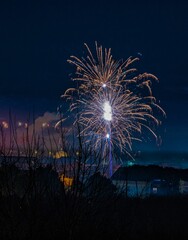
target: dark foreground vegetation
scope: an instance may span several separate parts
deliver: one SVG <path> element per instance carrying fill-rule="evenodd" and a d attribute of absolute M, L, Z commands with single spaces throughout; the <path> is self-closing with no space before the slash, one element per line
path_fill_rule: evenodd
<path fill-rule="evenodd" d="M 1 166 L 0 171 L 0 239 L 22 240 L 23 239 L 31 240 L 42 239 L 48 240 L 53 239 L 129 239 L 187 239 L 188 233 L 188 197 L 184 196 L 159 197 L 139 198 L 128 198 L 116 193 L 116 189 L 110 180 L 98 173 L 90 177 L 85 185 L 80 184 L 79 190 L 75 185 L 70 188 L 60 181 L 57 173 L 49 166 L 42 168 L 32 169 L 25 171 L 20 170 L 14 166 Z"/>
<path fill-rule="evenodd" d="M 17 129 L 13 126 L 7 130 L 0 128 L 0 240 L 36 240 L 40 239 L 51 240 L 57 239 L 74 240 L 80 239 L 85 240 L 98 240 L 103 239 L 114 240 L 129 239 L 133 240 L 142 239 L 187 239 L 188 233 L 188 197 L 180 195 L 161 197 L 129 198 L 124 195 L 112 184 L 111 180 L 105 177 L 105 169 L 101 168 L 106 157 L 103 153 L 102 149 L 93 149 L 93 138 L 87 145 L 84 137 L 80 133 L 79 127 L 70 134 L 60 128 L 57 142 L 49 130 L 41 136 L 35 133 L 35 128 L 31 129 L 27 127 L 23 130 L 22 139 L 18 138 Z M 58 155 L 62 152 L 62 147 L 66 157 L 61 160 Z M 69 142 L 66 136 L 73 138 L 75 141 Z M 61 139 L 61 143 L 59 146 L 59 139 Z M 133 168 L 136 171 L 138 167 Z"/>

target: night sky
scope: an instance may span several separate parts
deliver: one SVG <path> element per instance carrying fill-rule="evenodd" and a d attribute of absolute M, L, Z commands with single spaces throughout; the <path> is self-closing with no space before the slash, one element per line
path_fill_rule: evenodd
<path fill-rule="evenodd" d="M 140 56 L 139 70 L 153 73 L 160 79 L 159 84 L 154 84 L 153 91 L 167 115 L 158 131 L 163 140 L 162 146 L 158 147 L 156 143 L 148 143 L 141 148 L 159 150 L 188 151 L 188 78 L 187 73 L 188 65 L 188 3 L 184 1 L 105 1 L 63 1 L 47 0 L 19 1 L 0 0 L 0 7 L 0 120 L 6 118 L 9 107 L 19 118 L 23 118 L 34 108 L 37 116 L 42 115 L 46 112 L 56 112 L 57 106 L 62 103 L 60 97 L 63 92 L 71 86 L 70 74 L 75 72 L 74 66 L 68 65 L 67 60 L 70 55 L 83 56 L 86 52 L 83 43 L 87 43 L 94 51 L 95 40 L 104 47 L 111 48 L 114 59 L 126 59 L 130 56 Z"/>

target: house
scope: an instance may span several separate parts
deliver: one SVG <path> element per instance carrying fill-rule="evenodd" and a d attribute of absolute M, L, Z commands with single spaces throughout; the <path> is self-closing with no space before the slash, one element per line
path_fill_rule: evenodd
<path fill-rule="evenodd" d="M 165 168 L 158 166 L 154 165 L 144 166 L 138 165 L 134 165 L 129 167 L 121 167 L 115 172 L 111 178 L 113 184 L 117 187 L 119 191 L 127 196 L 132 197 L 137 197 L 158 196 L 163 196 L 176 195 L 186 190 L 188 193 L 188 185 L 186 181 L 186 177 L 185 171 L 187 170 L 183 170 L 172 168 Z"/>

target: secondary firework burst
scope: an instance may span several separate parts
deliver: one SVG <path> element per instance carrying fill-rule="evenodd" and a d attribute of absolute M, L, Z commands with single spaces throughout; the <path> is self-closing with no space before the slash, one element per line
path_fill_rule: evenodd
<path fill-rule="evenodd" d="M 160 124 L 160 120 L 154 115 L 157 111 L 163 114 L 165 114 L 162 108 L 156 103 L 156 99 L 152 94 L 151 83 L 159 80 L 153 74 L 147 73 L 136 75 L 137 71 L 133 64 L 140 59 L 130 57 L 125 61 L 116 61 L 112 58 L 111 49 L 104 49 L 96 44 L 96 55 L 93 55 L 91 51 L 87 45 L 85 45 L 88 52 L 87 58 L 80 58 L 73 56 L 67 61 L 76 67 L 76 77 L 72 80 L 77 81 L 77 88 L 73 89 L 68 89 L 63 96 L 65 98 L 70 101 L 70 111 L 76 114 L 75 123 L 79 123 L 82 129 L 82 133 L 88 140 L 91 136 L 94 140 L 96 148 L 101 145 L 101 142 L 104 143 L 104 148 L 108 148 L 108 142 L 110 141 L 111 146 L 118 149 L 122 152 L 131 150 L 133 140 L 142 140 L 142 129 L 147 129 L 156 139 L 157 137 L 154 130 L 156 126 Z"/>

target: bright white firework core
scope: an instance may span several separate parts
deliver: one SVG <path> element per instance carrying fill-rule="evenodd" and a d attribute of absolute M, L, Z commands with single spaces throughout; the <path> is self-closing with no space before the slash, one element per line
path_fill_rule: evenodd
<path fill-rule="evenodd" d="M 104 89 L 106 86 L 106 84 L 101 85 L 103 86 Z"/>
<path fill-rule="evenodd" d="M 107 133 L 106 136 L 107 139 L 111 138 L 110 137 L 109 133 Z"/>
<path fill-rule="evenodd" d="M 107 101 L 105 102 L 104 103 L 104 108 L 103 106 L 104 114 L 103 116 L 105 120 L 110 121 L 112 120 L 112 111 L 110 103 Z"/>

